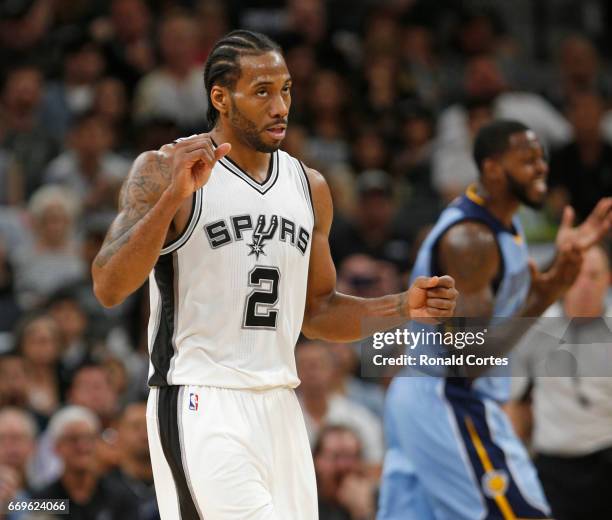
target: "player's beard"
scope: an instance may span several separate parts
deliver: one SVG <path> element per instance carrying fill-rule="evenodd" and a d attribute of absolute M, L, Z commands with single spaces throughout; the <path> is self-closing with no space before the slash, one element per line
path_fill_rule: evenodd
<path fill-rule="evenodd" d="M 266 144 L 261 138 L 261 131 L 258 129 L 256 124 L 245 116 L 242 113 L 237 107 L 233 98 L 234 97 L 230 97 L 231 103 L 231 112 L 229 120 L 235 131 L 242 140 L 257 151 L 264 153 L 272 153 L 280 148 L 280 142 L 276 145 L 272 144 Z"/>
<path fill-rule="evenodd" d="M 504 170 L 505 175 L 509 191 L 519 202 L 533 209 L 538 210 L 542 209 L 545 201 L 544 198 L 540 201 L 530 198 L 527 187 L 514 179 L 508 170 Z"/>

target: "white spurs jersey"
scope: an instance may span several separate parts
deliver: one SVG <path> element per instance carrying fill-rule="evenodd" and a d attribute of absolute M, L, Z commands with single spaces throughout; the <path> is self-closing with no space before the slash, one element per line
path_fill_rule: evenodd
<path fill-rule="evenodd" d="M 149 386 L 204 385 L 227 388 L 260 389 L 282 386 L 296 387 L 299 383 L 295 364 L 294 347 L 301 329 L 305 306 L 311 240 L 314 223 L 314 213 L 309 183 L 302 163 L 283 151 L 272 153 L 267 179 L 260 185 L 226 156 L 217 162 L 206 185 L 194 193 L 191 216 L 183 234 L 164 248 L 150 276 L 150 315 L 148 331 L 150 361 Z"/>

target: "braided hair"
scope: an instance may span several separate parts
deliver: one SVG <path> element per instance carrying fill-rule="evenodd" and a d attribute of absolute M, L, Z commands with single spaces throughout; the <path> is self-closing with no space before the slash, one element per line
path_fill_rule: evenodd
<path fill-rule="evenodd" d="M 215 84 L 225 87 L 233 88 L 240 76 L 239 57 L 247 55 L 257 55 L 272 51 L 282 52 L 280 46 L 263 34 L 246 30 L 236 30 L 229 33 L 217 42 L 210 53 L 206 61 L 204 71 L 204 80 L 206 93 L 208 100 L 207 118 L 210 130 L 214 127 L 219 117 L 219 112 L 213 105 L 210 98 L 211 89 Z"/>

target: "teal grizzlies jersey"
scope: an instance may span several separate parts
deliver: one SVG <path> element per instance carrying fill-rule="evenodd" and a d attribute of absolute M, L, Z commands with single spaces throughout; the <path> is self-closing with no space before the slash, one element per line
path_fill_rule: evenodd
<path fill-rule="evenodd" d="M 489 227 L 495 236 L 500 254 L 501 265 L 499 273 L 493 283 L 494 297 L 494 318 L 508 318 L 517 315 L 525 304 L 529 290 L 531 281 L 528 265 L 528 253 L 524 236 L 518 217 L 513 218 L 510 230 L 486 210 L 474 189 L 470 188 L 465 194 L 457 199 L 443 211 L 434 227 L 427 237 L 420 249 L 412 275 L 413 279 L 419 276 L 430 276 L 443 275 L 440 269 L 436 252 L 440 239 L 451 227 L 465 221 L 474 221 L 482 223 Z M 485 392 L 488 396 L 502 401 L 508 399 L 509 385 L 507 378 L 491 378 L 481 377 L 474 384 L 475 389 Z M 418 324 L 414 324 L 415 329 L 425 328 Z M 428 348 L 428 352 L 435 352 L 437 348 Z M 447 351 L 443 346 L 438 352 Z"/>
<path fill-rule="evenodd" d="M 500 404 L 508 399 L 510 378 L 496 372 L 506 367 L 495 367 L 495 375 L 491 370 L 475 380 L 460 377 L 455 367 L 418 367 L 419 374 L 427 372 L 429 377 L 395 377 L 387 391 L 385 411 L 385 436 L 387 443 L 377 520 L 417 519 L 422 520 L 497 520 L 513 518 L 550 519 L 549 509 L 535 470 L 521 441 L 517 438 L 507 417 Z M 440 239 L 451 227 L 465 221 L 482 222 L 494 233 L 500 254 L 501 268 L 493 284 L 494 296 L 494 316 L 503 319 L 517 315 L 525 304 L 530 285 L 527 249 L 518 219 L 513 219 L 511 228 L 505 227 L 487 211 L 475 193 L 470 190 L 447 207 L 422 245 L 416 261 L 413 277 L 441 275 L 436 253 Z M 419 354 L 427 353 L 431 356 L 448 356 L 449 348 L 443 345 L 422 345 Z M 402 375 L 409 376 L 415 368 L 409 367 Z M 412 325 L 416 331 L 426 328 L 417 323 Z"/>

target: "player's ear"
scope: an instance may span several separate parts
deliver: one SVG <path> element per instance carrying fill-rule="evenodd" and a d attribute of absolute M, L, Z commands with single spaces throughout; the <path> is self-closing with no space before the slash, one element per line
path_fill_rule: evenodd
<path fill-rule="evenodd" d="M 210 96 L 211 102 L 216 110 L 221 114 L 226 115 L 228 111 L 230 101 L 229 96 L 229 92 L 227 88 L 218 85 L 214 85 L 211 90 Z"/>
<path fill-rule="evenodd" d="M 498 181 L 502 180 L 503 176 L 503 169 L 499 161 L 488 158 L 482 162 L 482 168 L 484 176 L 494 181 Z"/>

